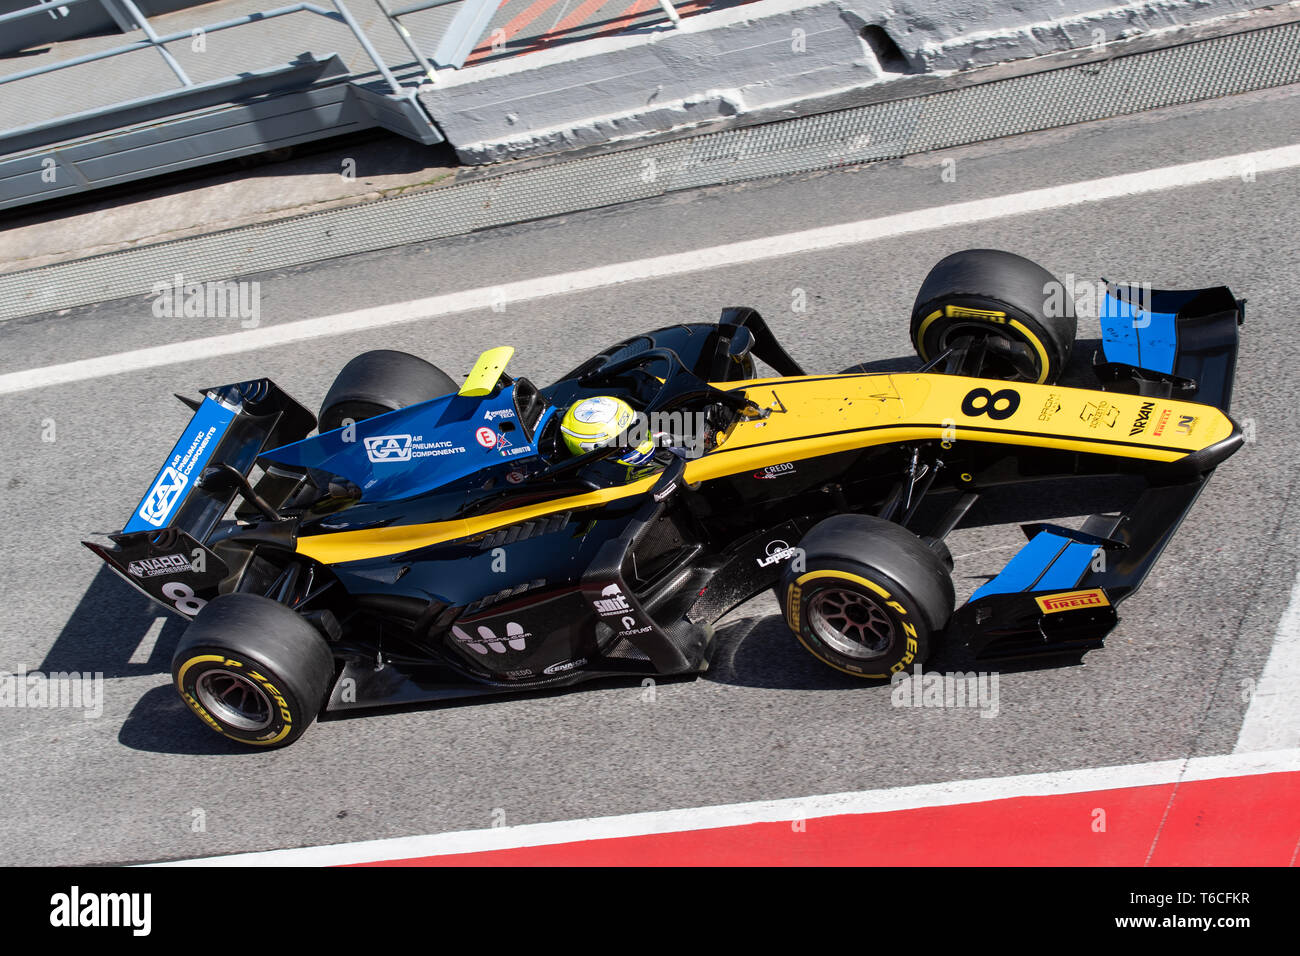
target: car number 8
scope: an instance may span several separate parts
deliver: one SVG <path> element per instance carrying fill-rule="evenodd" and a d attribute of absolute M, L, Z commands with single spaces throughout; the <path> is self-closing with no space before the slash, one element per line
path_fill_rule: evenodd
<path fill-rule="evenodd" d="M 967 393 L 963 400 L 961 408 L 964 414 L 971 417 L 986 415 L 993 420 L 1003 420 L 1012 416 L 1019 407 L 1021 396 L 1015 389 L 1007 389 L 991 392 L 986 388 L 976 388 Z M 1005 407 L 998 408 L 1001 403 L 1005 403 Z"/>
<path fill-rule="evenodd" d="M 206 601 L 195 596 L 194 592 L 189 586 L 179 582 L 169 582 L 163 586 L 162 592 L 165 597 L 172 601 L 180 612 L 188 616 L 194 616 L 206 605 Z"/>

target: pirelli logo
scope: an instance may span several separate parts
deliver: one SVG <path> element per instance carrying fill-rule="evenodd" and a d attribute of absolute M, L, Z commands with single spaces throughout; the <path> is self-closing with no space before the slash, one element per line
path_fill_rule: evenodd
<path fill-rule="evenodd" d="M 947 316 L 953 318 L 962 318 L 981 319 L 1002 324 L 1006 324 L 1007 316 L 1005 312 L 976 309 L 952 305 L 947 305 L 945 311 Z"/>
<path fill-rule="evenodd" d="M 1110 603 L 1103 591 L 1099 589 L 1089 589 L 1039 597 L 1035 599 L 1041 610 L 1046 614 L 1089 607 L 1109 606 Z"/>

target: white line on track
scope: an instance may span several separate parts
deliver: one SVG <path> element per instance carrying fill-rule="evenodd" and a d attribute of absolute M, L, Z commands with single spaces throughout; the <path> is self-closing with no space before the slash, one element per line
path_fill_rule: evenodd
<path fill-rule="evenodd" d="M 1259 175 L 1300 166 L 1300 144 L 1293 145 L 920 210 L 507 283 L 211 337 L 146 348 L 0 375 L 0 394 L 8 394 L 175 364 L 282 346 L 321 337 L 352 333 L 434 317 L 489 308 L 493 301 L 521 302 L 634 282 L 669 277 L 828 250 L 931 230 L 965 225 L 1173 189 L 1242 178 L 1247 171 Z"/>
<path fill-rule="evenodd" d="M 1289 603 L 1279 622 L 1273 645 L 1259 680 L 1256 684 L 1235 747 L 1235 753 L 1242 753 L 1300 747 L 1300 575 L 1292 587 Z"/>
<path fill-rule="evenodd" d="M 167 617 L 159 614 L 153 621 L 128 661 L 132 664 L 148 664 L 151 659 L 156 643 L 167 622 Z"/>
<path fill-rule="evenodd" d="M 231 865 L 321 866 L 383 861 L 745 825 L 849 814 L 873 813 L 964 804 L 1026 796 L 1046 796 L 1262 774 L 1300 771 L 1300 749 L 1265 753 L 1226 755 L 1111 767 L 960 781 L 898 788 L 557 822 L 242 854 L 171 862 L 157 865 Z"/>

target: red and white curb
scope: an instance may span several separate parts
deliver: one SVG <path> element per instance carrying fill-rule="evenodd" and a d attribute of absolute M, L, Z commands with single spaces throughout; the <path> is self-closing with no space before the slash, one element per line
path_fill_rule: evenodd
<path fill-rule="evenodd" d="M 903 865 L 1294 866 L 1300 841 L 1300 748 L 946 783 L 468 831 L 176 861 L 165 865 L 243 866 L 426 865 Z"/>

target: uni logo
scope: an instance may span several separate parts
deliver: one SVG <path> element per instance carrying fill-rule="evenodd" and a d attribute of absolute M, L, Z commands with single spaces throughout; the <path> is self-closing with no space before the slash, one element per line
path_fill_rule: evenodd
<path fill-rule="evenodd" d="M 376 463 L 395 461 L 407 461 L 411 459 L 411 435 L 398 435 L 376 436 L 365 438 L 364 442 L 369 460 Z"/>
<path fill-rule="evenodd" d="M 187 477 L 169 465 L 163 471 L 138 512 L 143 520 L 156 527 L 163 525 L 179 498 L 187 483 Z"/>
<path fill-rule="evenodd" d="M 1090 589 L 1040 597 L 1035 599 L 1041 610 L 1047 614 L 1087 607 L 1109 606 L 1109 601 L 1101 589 Z"/>
<path fill-rule="evenodd" d="M 531 635 L 524 631 L 522 626 L 514 622 L 507 622 L 506 627 L 506 636 L 504 642 L 488 626 L 477 625 L 477 637 L 473 637 L 454 624 L 451 631 L 457 640 L 467 645 L 478 654 L 485 655 L 490 651 L 500 654 L 506 653 L 507 645 L 511 650 L 522 651 L 526 649 L 526 638 Z"/>

